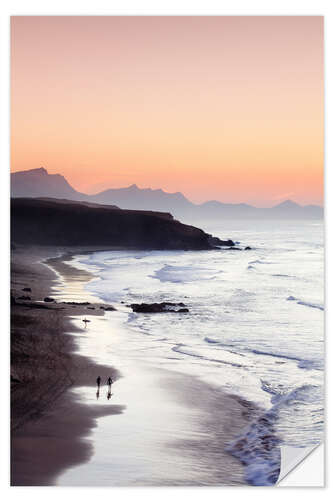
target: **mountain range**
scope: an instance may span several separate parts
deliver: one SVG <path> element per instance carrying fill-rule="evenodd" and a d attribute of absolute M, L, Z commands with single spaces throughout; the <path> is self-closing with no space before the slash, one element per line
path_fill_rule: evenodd
<path fill-rule="evenodd" d="M 11 174 L 11 198 L 27 197 L 40 198 L 52 198 L 81 201 L 104 205 L 113 205 L 123 209 L 170 212 L 174 217 L 191 222 L 196 222 L 201 220 L 238 219 L 317 219 L 323 218 L 323 207 L 316 205 L 310 205 L 302 206 L 290 200 L 285 201 L 270 208 L 258 208 L 245 203 L 234 204 L 221 202 L 213 200 L 200 204 L 193 203 L 180 192 L 168 193 L 160 189 L 140 188 L 135 184 L 125 188 L 108 189 L 96 194 L 90 195 L 75 190 L 61 174 L 49 174 L 44 167 L 30 170 L 15 172 Z"/>

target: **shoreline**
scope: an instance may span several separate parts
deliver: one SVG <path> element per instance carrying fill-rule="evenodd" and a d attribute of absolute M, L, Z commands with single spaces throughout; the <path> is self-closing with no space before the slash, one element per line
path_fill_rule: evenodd
<path fill-rule="evenodd" d="M 118 379 L 120 375 L 116 368 L 103 367 L 84 356 L 73 352 L 76 346 L 75 338 L 65 333 L 70 332 L 80 332 L 80 328 L 75 328 L 69 316 L 95 315 L 103 316 L 104 310 L 87 311 L 86 306 L 66 306 L 66 310 L 62 309 L 62 304 L 58 303 L 47 307 L 52 307 L 52 313 L 62 316 L 60 336 L 71 340 L 67 344 L 70 365 L 79 362 L 79 366 L 89 367 L 89 375 L 83 380 L 78 381 L 78 369 L 73 381 L 49 401 L 39 415 L 34 415 L 18 429 L 14 431 L 12 438 L 12 485 L 53 485 L 61 473 L 75 466 L 86 463 L 93 454 L 93 445 L 86 440 L 82 441 L 82 437 L 91 435 L 98 424 L 96 420 L 102 416 L 118 414 L 124 411 L 126 405 L 114 405 L 107 408 L 87 407 L 71 389 L 89 386 L 93 386 L 97 376 L 104 368 L 106 373 L 112 373 L 112 378 Z M 44 251 L 43 261 L 33 265 L 47 269 L 47 273 L 41 272 L 43 278 L 39 283 L 40 291 L 55 297 L 54 288 L 57 283 L 56 272 L 63 282 L 73 286 L 73 282 L 82 290 L 85 283 L 94 278 L 94 274 L 76 268 L 67 263 L 76 255 L 103 249 L 74 249 L 54 249 Z M 225 393 L 221 390 L 219 397 L 221 401 L 220 412 L 228 405 L 237 413 L 228 419 L 228 442 L 237 437 L 240 430 L 249 423 L 249 409 L 244 407 L 241 401 Z M 217 454 L 219 458 L 223 455 L 224 462 L 232 464 L 232 471 L 236 468 L 237 480 L 228 482 L 222 473 L 221 483 L 218 482 L 214 485 L 231 484 L 245 484 L 242 463 L 220 447 Z M 193 406 L 193 401 L 188 395 L 192 379 L 177 375 L 171 384 L 174 388 L 180 383 L 181 389 L 177 391 L 179 402 L 183 405 Z M 217 408 L 210 408 L 214 412 L 207 412 L 209 405 L 207 400 L 201 406 L 210 421 Z M 215 423 L 219 429 L 223 428 L 223 419 L 219 413 Z M 209 394 L 211 389 L 210 385 L 199 382 L 205 393 Z M 221 444 L 222 434 L 216 433 L 215 437 Z M 13 307 L 26 309 L 30 306 L 22 305 Z M 232 428 L 237 428 L 237 432 L 229 433 Z M 170 371 L 168 377 L 171 381 L 173 377 Z M 94 299 L 94 305 L 99 305 L 98 300 Z M 209 444 L 216 449 L 216 442 Z M 54 250 L 61 254 L 54 256 Z M 27 279 L 30 273 L 26 273 L 25 282 Z M 237 415 L 238 423 L 234 422 Z"/>
<path fill-rule="evenodd" d="M 96 424 L 96 418 L 104 415 L 120 413 L 124 408 L 114 406 L 107 408 L 87 408 L 69 392 L 72 387 L 93 386 L 98 375 L 106 379 L 110 374 L 115 381 L 120 377 L 120 373 L 113 367 L 99 365 L 77 353 L 75 338 L 67 333 L 80 332 L 79 328 L 74 327 L 70 317 L 87 314 L 86 307 L 65 305 L 58 303 L 39 303 L 52 294 L 52 287 L 56 284 L 57 275 L 43 262 L 48 259 L 68 257 L 68 248 L 57 248 L 31 247 L 27 248 L 16 248 L 11 254 L 11 293 L 16 297 L 26 295 L 31 296 L 31 300 L 16 300 L 17 303 L 11 306 L 11 486 L 36 486 L 53 485 L 58 475 L 69 467 L 89 459 L 93 452 L 92 446 L 81 439 L 90 433 Z M 81 283 L 88 278 L 77 269 L 76 275 Z M 89 310 L 89 314 L 104 315 L 104 310 Z M 23 288 L 31 288 L 32 292 L 22 292 Z"/>

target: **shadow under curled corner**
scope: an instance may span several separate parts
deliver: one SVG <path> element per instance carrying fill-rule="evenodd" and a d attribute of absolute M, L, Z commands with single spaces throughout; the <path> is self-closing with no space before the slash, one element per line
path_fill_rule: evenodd
<path fill-rule="evenodd" d="M 301 486 L 308 487 L 325 487 L 324 474 L 324 444 L 322 443 L 318 445 L 310 447 L 298 448 L 287 446 L 281 446 L 281 462 L 279 479 L 276 484 L 277 486 L 286 487 L 297 487 Z"/>

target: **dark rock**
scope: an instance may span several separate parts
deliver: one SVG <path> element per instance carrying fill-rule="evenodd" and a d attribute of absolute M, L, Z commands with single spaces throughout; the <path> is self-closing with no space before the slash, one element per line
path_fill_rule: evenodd
<path fill-rule="evenodd" d="M 24 295 L 17 298 L 19 300 L 31 300 L 31 297 L 30 296 L 26 296 Z"/>
<path fill-rule="evenodd" d="M 49 297 L 45 297 L 44 300 L 44 302 L 55 302 L 55 299 Z"/>
<path fill-rule="evenodd" d="M 72 302 L 61 302 L 64 304 L 72 305 L 74 306 L 79 305 L 88 306 L 86 305 L 91 305 L 90 302 L 76 302 L 70 301 Z"/>
<path fill-rule="evenodd" d="M 38 309 L 45 309 L 54 310 L 54 309 L 43 304 L 32 302 L 28 302 L 26 303 L 21 303 L 20 306 L 23 307 L 27 307 L 31 309 L 33 308 Z"/>
<path fill-rule="evenodd" d="M 189 312 L 189 309 L 187 308 L 182 308 L 177 311 L 175 312 L 181 313 L 185 313 Z"/>
<path fill-rule="evenodd" d="M 22 289 L 22 291 L 27 292 L 32 292 L 32 291 L 30 287 L 26 287 Z"/>
<path fill-rule="evenodd" d="M 212 237 L 214 236 L 210 235 L 208 240 L 211 245 L 214 246 L 224 246 L 231 247 L 235 246 L 235 244 L 231 239 L 225 240 L 221 240 L 221 239 L 217 237 Z"/>
<path fill-rule="evenodd" d="M 246 246 L 244 250 L 251 250 L 252 248 L 250 246 Z"/>
<path fill-rule="evenodd" d="M 107 311 L 114 311 L 117 309 L 112 306 L 100 306 L 100 309 Z"/>
<path fill-rule="evenodd" d="M 149 313 L 172 312 L 189 312 L 188 308 L 183 307 L 183 308 L 178 310 L 177 307 L 181 306 L 185 306 L 185 304 L 181 303 L 161 302 L 163 303 L 153 303 L 149 304 L 145 303 L 137 304 L 131 304 L 130 306 L 134 312 Z"/>
<path fill-rule="evenodd" d="M 91 309 L 94 310 L 96 308 L 94 307 L 87 307 L 87 309 Z"/>
<path fill-rule="evenodd" d="M 241 251 L 241 248 L 235 247 L 231 247 L 227 250 L 232 250 Z"/>

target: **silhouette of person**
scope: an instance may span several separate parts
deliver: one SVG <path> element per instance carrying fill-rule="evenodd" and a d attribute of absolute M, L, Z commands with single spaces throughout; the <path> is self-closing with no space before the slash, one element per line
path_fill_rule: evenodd
<path fill-rule="evenodd" d="M 113 382 L 112 378 L 110 376 L 107 381 L 107 383 L 111 391 L 111 385 Z"/>
<path fill-rule="evenodd" d="M 99 387 L 96 393 L 96 398 L 98 401 L 100 393 Z"/>
<path fill-rule="evenodd" d="M 99 390 L 101 381 L 101 377 L 99 375 L 96 380 L 97 386 L 98 388 L 98 392 Z"/>

